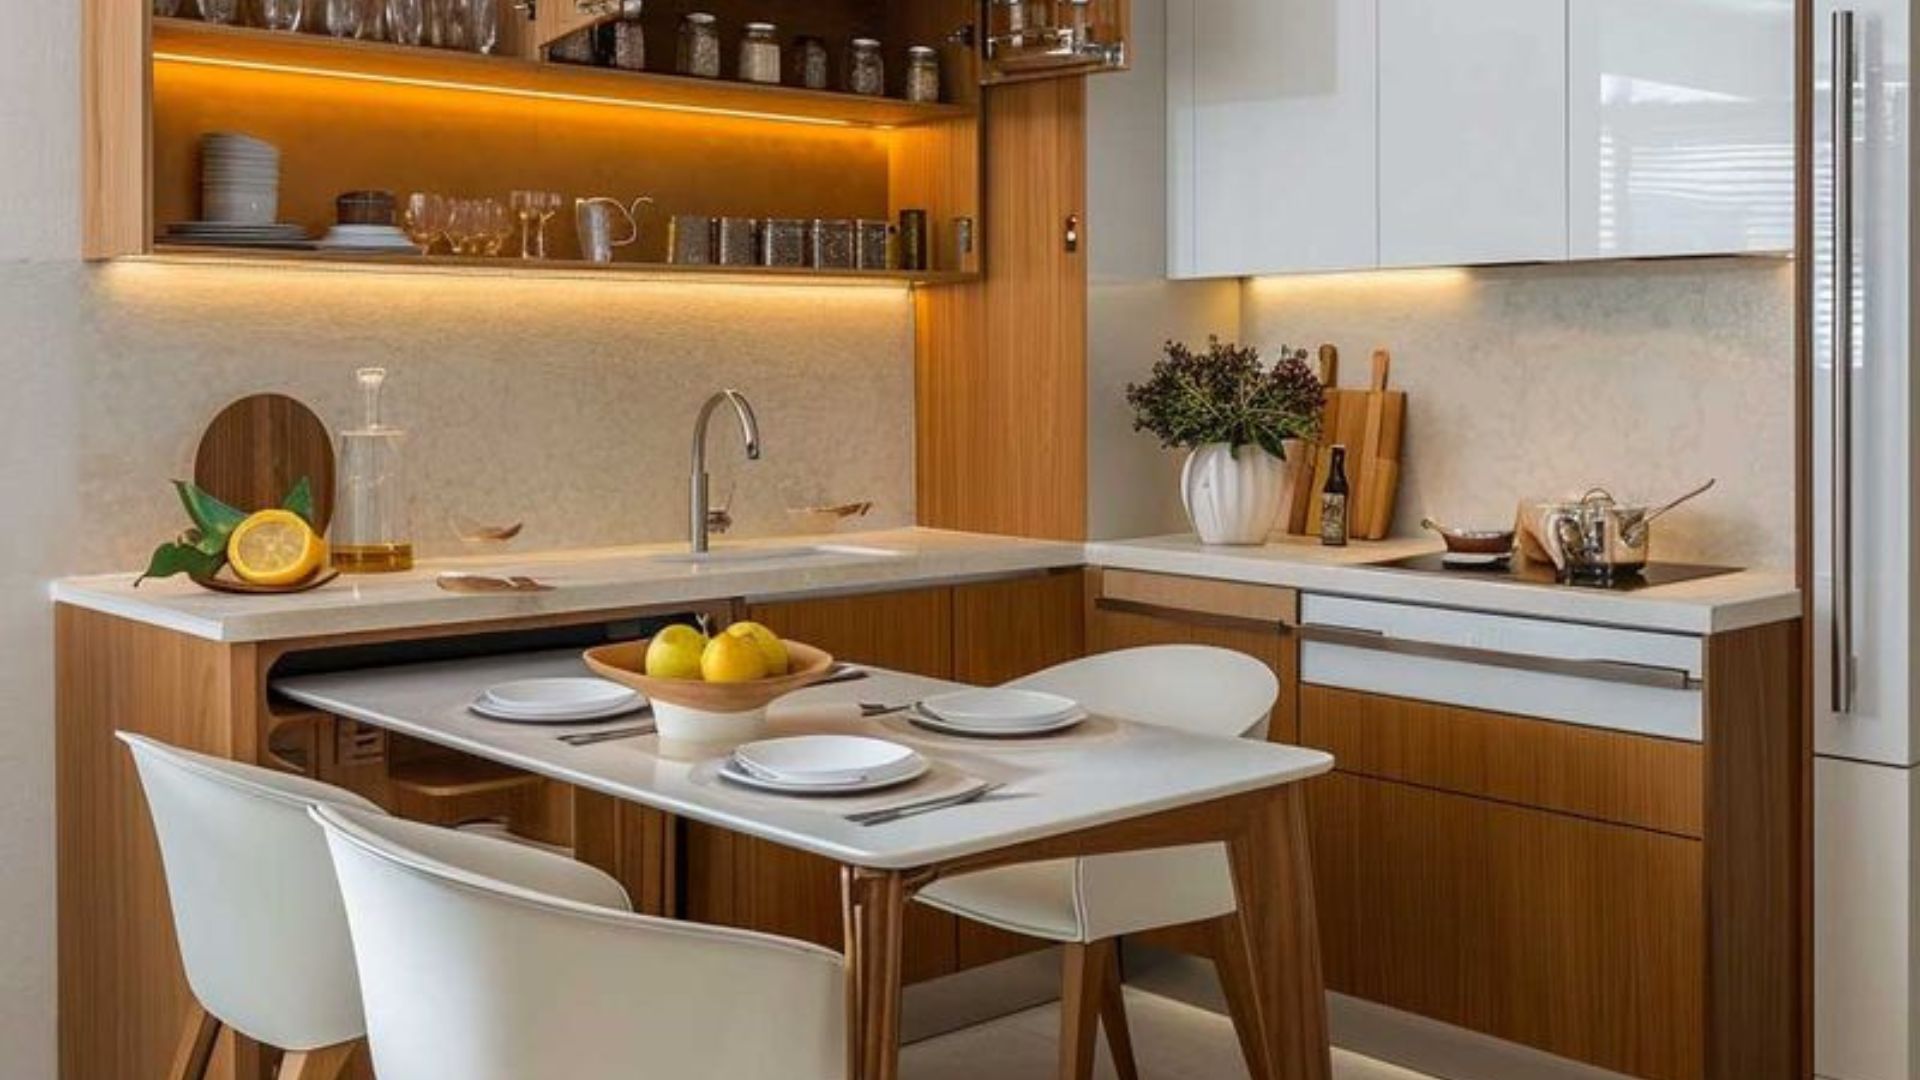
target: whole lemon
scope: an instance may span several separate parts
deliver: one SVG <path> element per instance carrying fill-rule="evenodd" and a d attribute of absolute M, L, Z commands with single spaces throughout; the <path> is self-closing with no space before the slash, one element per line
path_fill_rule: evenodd
<path fill-rule="evenodd" d="M 785 644 L 779 636 L 763 625 L 748 620 L 731 624 L 724 632 L 727 636 L 743 638 L 751 642 L 761 653 L 765 662 L 765 675 L 770 676 L 786 675 L 790 669 L 790 657 Z"/>
<path fill-rule="evenodd" d="M 700 660 L 700 672 L 708 683 L 737 683 L 755 681 L 767 675 L 765 657 L 753 642 L 744 637 L 722 634 L 709 641 Z"/>
<path fill-rule="evenodd" d="M 645 655 L 645 673 L 652 678 L 697 679 L 702 678 L 702 658 L 708 644 L 706 636 L 694 627 L 676 624 L 662 629 L 650 642 Z"/>

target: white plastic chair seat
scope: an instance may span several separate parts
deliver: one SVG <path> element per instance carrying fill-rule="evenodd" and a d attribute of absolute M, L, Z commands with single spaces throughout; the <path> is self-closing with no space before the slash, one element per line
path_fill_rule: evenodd
<path fill-rule="evenodd" d="M 1058 942 L 1090 943 L 1125 934 L 1216 918 L 1236 910 L 1230 865 L 1224 845 L 1210 844 L 1060 860 L 994 869 L 937 881 L 915 897 L 931 907 L 1003 929 Z M 1171 644 L 1111 652 L 1064 663 L 1008 685 L 1071 697 L 1095 714 L 1217 737 L 1263 737 L 1279 688 L 1278 680 L 1262 662 L 1224 649 Z"/>
<path fill-rule="evenodd" d="M 1083 943 L 1231 914 L 1236 907 L 1227 854 L 1222 845 L 1196 845 L 1081 859 L 1064 859 L 999 868 L 938 881 L 919 892 L 918 899 L 931 907 L 1015 933 L 1062 943 Z"/>

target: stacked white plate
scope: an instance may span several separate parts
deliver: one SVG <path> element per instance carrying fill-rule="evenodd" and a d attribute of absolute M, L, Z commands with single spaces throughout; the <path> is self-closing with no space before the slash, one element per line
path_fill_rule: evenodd
<path fill-rule="evenodd" d="M 311 246 L 307 232 L 297 224 L 252 225 L 215 222 L 181 222 L 168 225 L 162 239 L 170 243 L 209 246 L 282 248 L 305 248 Z"/>
<path fill-rule="evenodd" d="M 1022 737 L 1062 731 L 1082 723 L 1088 715 L 1077 702 L 1062 696 L 1030 690 L 1001 688 L 966 690 L 930 697 L 922 701 L 912 713 L 912 719 L 920 725 L 947 733 L 978 737 Z"/>
<path fill-rule="evenodd" d="M 487 689 L 469 707 L 478 714 L 494 719 L 526 723 L 566 724 L 613 718 L 634 711 L 649 704 L 645 696 L 631 689 L 597 677 L 528 679 L 500 684 Z"/>
<path fill-rule="evenodd" d="M 249 136 L 233 133 L 211 133 L 201 139 L 202 219 L 207 222 L 253 225 L 271 225 L 277 220 L 280 167 L 280 153 L 273 145 Z"/>
<path fill-rule="evenodd" d="M 812 735 L 759 741 L 739 746 L 721 768 L 723 777 L 743 785 L 788 794 L 847 794 L 873 791 L 902 784 L 924 775 L 930 767 L 926 759 L 906 746 L 884 740 L 856 736 Z"/>
<path fill-rule="evenodd" d="M 395 253 L 418 254 L 420 250 L 403 231 L 396 227 L 388 225 L 339 224 L 334 226 L 317 244 L 321 249 L 375 253 Z"/>

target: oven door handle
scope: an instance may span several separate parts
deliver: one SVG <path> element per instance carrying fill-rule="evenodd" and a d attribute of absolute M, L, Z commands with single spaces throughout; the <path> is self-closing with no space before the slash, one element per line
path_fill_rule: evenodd
<path fill-rule="evenodd" d="M 1565 658 L 1530 655 L 1468 646 L 1392 637 L 1383 632 L 1320 624 L 1299 626 L 1298 633 L 1303 642 L 1339 646 L 1397 655 L 1668 690 L 1698 690 L 1705 684 L 1701 679 L 1682 669 L 1613 660 Z"/>

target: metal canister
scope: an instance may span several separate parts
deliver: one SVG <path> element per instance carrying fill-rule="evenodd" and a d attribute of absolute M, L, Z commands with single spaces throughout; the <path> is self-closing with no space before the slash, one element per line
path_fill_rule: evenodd
<path fill-rule="evenodd" d="M 812 224 L 812 263 L 815 268 L 843 270 L 855 268 L 857 260 L 856 249 L 857 245 L 855 222 L 848 219 L 815 219 Z"/>
<path fill-rule="evenodd" d="M 899 269 L 911 271 L 927 271 L 930 267 L 930 254 L 928 244 L 928 212 L 921 209 L 911 209 L 900 212 L 899 237 Z"/>
<path fill-rule="evenodd" d="M 681 265 L 712 265 L 715 261 L 715 219 L 701 215 L 676 215 L 669 220 L 668 262 Z"/>
<path fill-rule="evenodd" d="M 862 219 L 855 223 L 857 236 L 855 268 L 866 270 L 882 270 L 891 269 L 889 251 L 889 244 L 892 224 L 886 220 Z"/>
<path fill-rule="evenodd" d="M 769 267 L 807 267 L 811 265 L 811 222 L 806 219 L 768 218 L 761 225 L 761 265 Z"/>
<path fill-rule="evenodd" d="M 760 226 L 756 219 L 739 217 L 723 217 L 718 220 L 715 237 L 715 252 L 719 265 L 732 266 L 749 266 L 759 263 L 758 235 Z"/>

